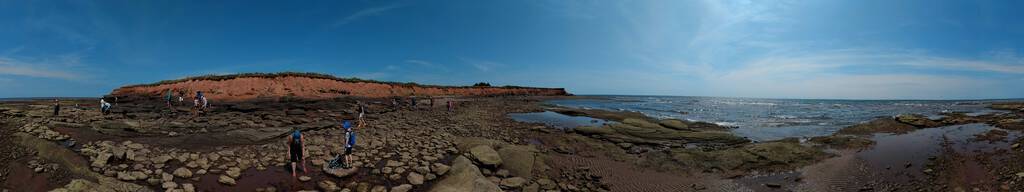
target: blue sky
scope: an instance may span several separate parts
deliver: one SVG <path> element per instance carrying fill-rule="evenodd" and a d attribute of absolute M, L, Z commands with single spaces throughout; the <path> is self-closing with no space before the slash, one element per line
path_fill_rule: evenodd
<path fill-rule="evenodd" d="M 1024 98 L 1024 26 L 1021 1 L 639 1 L 574 1 L 570 0 L 482 1 L 300 1 L 22 1 L 0 0 L 0 88 L 0 97 L 67 96 L 99 96 L 123 85 L 145 83 L 196 75 L 249 72 L 304 71 L 381 80 L 451 85 L 466 85 L 482 81 L 497 85 L 564 87 L 576 94 L 679 95 L 785 98 L 898 99 Z"/>

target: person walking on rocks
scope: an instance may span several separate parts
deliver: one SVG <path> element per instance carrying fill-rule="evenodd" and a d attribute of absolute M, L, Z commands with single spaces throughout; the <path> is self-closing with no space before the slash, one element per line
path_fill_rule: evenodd
<path fill-rule="evenodd" d="M 165 103 L 168 108 L 173 110 L 172 104 L 173 98 L 173 90 L 169 89 L 168 88 L 165 98 Z"/>
<path fill-rule="evenodd" d="M 353 149 L 356 144 L 356 134 L 350 125 L 348 121 L 344 121 L 343 126 L 345 128 L 346 142 L 344 156 L 345 163 L 343 167 L 347 169 L 352 167 L 352 160 L 353 162 L 352 155 Z"/>
<path fill-rule="evenodd" d="M 301 164 L 303 172 L 306 172 L 306 166 L 304 160 L 305 149 L 303 145 L 304 143 L 304 138 L 300 132 L 300 131 L 297 127 L 293 132 L 287 139 L 287 145 L 290 161 L 293 178 L 297 179 L 297 163 Z"/>
<path fill-rule="evenodd" d="M 451 112 L 454 110 L 454 101 L 448 100 L 447 103 L 448 111 Z"/>
<path fill-rule="evenodd" d="M 358 121 L 359 124 L 358 127 L 362 128 L 365 124 L 364 118 L 365 118 L 366 109 L 365 105 L 361 102 L 357 102 L 358 108 L 358 112 L 359 112 L 357 121 Z"/>

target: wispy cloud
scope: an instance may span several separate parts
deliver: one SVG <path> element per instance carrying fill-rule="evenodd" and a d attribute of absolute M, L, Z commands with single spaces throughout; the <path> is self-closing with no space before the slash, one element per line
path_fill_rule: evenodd
<path fill-rule="evenodd" d="M 415 64 L 426 67 L 430 67 L 434 66 L 434 64 L 430 62 L 421 60 L 409 59 L 411 60 L 405 60 L 406 63 Z"/>
<path fill-rule="evenodd" d="M 72 80 L 76 80 L 81 78 L 81 75 L 76 73 L 57 69 L 55 69 L 54 64 L 41 62 L 30 62 L 18 60 L 7 57 L 0 57 L 0 74 L 32 77 L 49 78 Z M 69 64 L 77 65 L 78 59 L 63 62 L 74 62 L 72 63 L 64 63 L 65 66 Z"/>
<path fill-rule="evenodd" d="M 770 55 L 753 59 L 739 68 L 723 71 L 706 79 L 722 95 L 760 95 L 764 97 L 790 97 L 794 96 L 816 98 L 846 98 L 859 99 L 863 98 L 882 99 L 909 98 L 932 98 L 936 99 L 985 97 L 977 93 L 984 90 L 998 90 L 1005 82 L 961 74 L 965 72 L 975 72 L 1005 74 L 1024 74 L 1024 63 L 1002 62 L 994 60 L 949 58 L 930 55 L 918 52 L 896 50 L 876 51 L 857 49 L 805 52 L 800 54 L 786 54 Z M 943 73 L 927 73 L 922 71 L 943 70 L 948 71 Z M 852 72 L 842 69 L 856 69 L 863 72 Z M 893 68 L 906 68 L 901 71 L 894 71 Z"/>
<path fill-rule="evenodd" d="M 357 11 L 352 14 L 342 18 L 338 20 L 331 24 L 331 28 L 336 28 L 356 21 L 364 18 L 369 17 L 380 15 L 386 12 L 406 6 L 406 4 L 392 4 L 384 6 L 376 7 L 372 7 L 364 9 Z"/>
<path fill-rule="evenodd" d="M 467 58 L 462 57 L 464 58 L 460 58 L 462 61 L 479 70 L 480 71 L 484 72 L 488 72 L 495 68 L 502 66 L 504 66 L 505 65 L 497 62 Z"/>

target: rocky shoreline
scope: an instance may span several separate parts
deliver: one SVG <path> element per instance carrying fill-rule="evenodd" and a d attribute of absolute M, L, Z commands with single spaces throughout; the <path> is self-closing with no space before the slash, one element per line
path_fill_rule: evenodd
<path fill-rule="evenodd" d="M 837 186 L 860 190 L 995 190 L 1024 189 L 1024 166 L 1013 160 L 1021 157 L 1021 138 L 1015 136 L 1024 128 L 1021 111 L 973 116 L 952 112 L 939 119 L 929 119 L 919 115 L 887 117 L 845 128 L 834 135 L 804 139 L 796 138 L 765 142 L 754 142 L 732 135 L 729 128 L 708 123 L 652 118 L 633 112 L 617 112 L 563 108 L 545 105 L 541 102 L 552 97 L 465 97 L 448 99 L 458 103 L 456 110 L 449 112 L 442 105 L 392 106 L 386 100 L 368 99 L 291 100 L 221 103 L 202 116 L 191 118 L 182 105 L 169 110 L 160 102 L 143 100 L 118 104 L 113 115 L 101 116 L 92 101 L 67 101 L 60 116 L 54 117 L 47 102 L 8 102 L 0 104 L 2 132 L 12 136 L 4 139 L 2 172 L 3 188 L 16 191 L 297 191 L 301 190 L 344 191 L 736 191 L 783 189 L 819 191 L 833 189 Z M 908 167 L 901 174 L 915 176 L 909 180 L 901 176 L 872 177 L 855 169 L 872 166 L 870 153 L 887 144 L 886 136 L 912 135 L 927 130 L 963 129 L 955 126 L 974 124 L 991 125 L 994 129 L 971 137 L 970 142 L 996 142 L 996 150 L 965 153 L 954 143 L 935 145 L 950 149 L 930 157 L 921 165 L 882 165 L 870 174 L 886 174 L 895 167 Z M 368 126 L 360 129 L 360 139 L 357 144 L 355 168 L 346 170 L 321 169 L 342 149 L 343 134 L 338 127 L 340 120 L 354 120 L 356 100 L 369 104 Z M 569 115 L 587 116 L 616 122 L 601 126 L 579 127 L 565 131 L 542 124 L 517 122 L 507 117 L 508 113 L 551 111 Z M 286 169 L 284 135 L 292 128 L 303 129 L 308 141 L 308 169 L 299 180 L 293 180 Z M 962 167 L 984 170 L 995 182 L 972 183 L 958 180 L 965 174 Z M 866 182 L 847 182 L 836 184 L 815 175 L 830 174 L 869 178 Z M 972 158 L 983 163 L 967 165 L 957 163 Z M 18 185 L 12 182 L 33 182 L 37 185 Z"/>

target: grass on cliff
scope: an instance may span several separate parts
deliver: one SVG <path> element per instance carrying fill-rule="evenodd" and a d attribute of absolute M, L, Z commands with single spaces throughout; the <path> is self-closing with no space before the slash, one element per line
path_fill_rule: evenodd
<path fill-rule="evenodd" d="M 277 73 L 243 73 L 224 75 L 207 75 L 195 76 L 172 80 L 165 80 L 154 83 L 124 86 L 124 88 L 141 87 L 146 87 L 192 81 L 203 81 L 201 80 L 216 81 L 229 80 L 239 78 L 271 78 L 294 77 L 302 77 L 320 79 L 328 79 L 337 81 L 357 83 L 375 83 L 405 86 L 430 87 L 443 88 L 453 88 L 480 87 L 478 86 L 453 86 L 431 85 L 423 85 L 412 82 L 398 82 L 382 81 L 363 79 L 352 77 L 348 78 L 338 77 L 331 75 L 319 73 L 305 72 L 279 72 Z M 503 86 L 500 88 L 511 88 L 515 89 L 524 88 L 537 89 L 539 88 L 515 86 Z"/>

